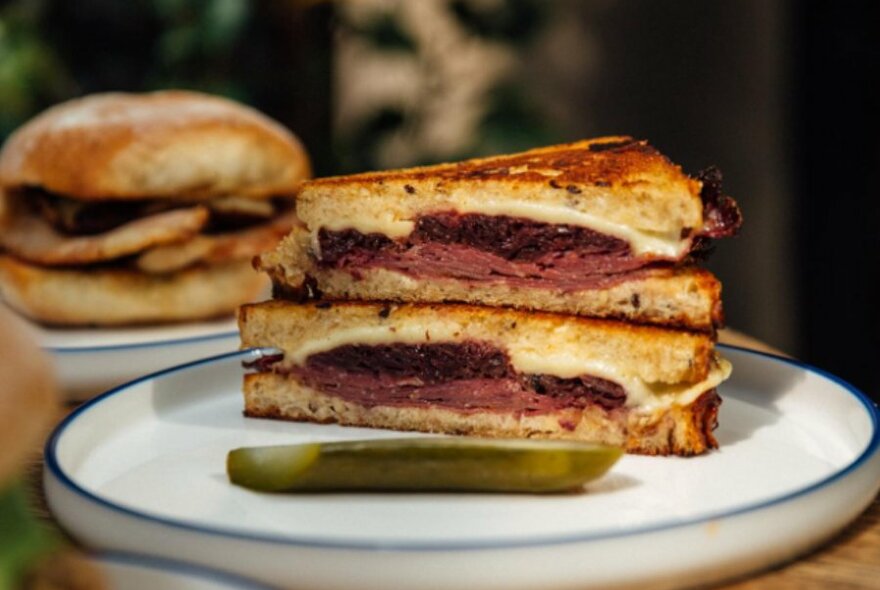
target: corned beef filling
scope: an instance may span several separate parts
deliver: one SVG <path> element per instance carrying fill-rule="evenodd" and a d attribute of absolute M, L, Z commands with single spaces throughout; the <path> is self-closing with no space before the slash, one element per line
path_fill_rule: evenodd
<path fill-rule="evenodd" d="M 364 234 L 354 229 L 332 231 L 322 228 L 318 234 L 320 253 L 319 264 L 327 268 L 345 269 L 357 278 L 357 269 L 373 267 L 387 268 L 417 277 L 452 277 L 464 280 L 485 281 L 500 281 L 523 286 L 550 286 L 563 289 L 609 286 L 627 278 L 633 278 L 633 273 L 653 262 L 650 258 L 633 256 L 626 241 L 581 227 L 543 223 L 515 217 L 474 214 L 441 213 L 419 218 L 412 233 L 404 240 L 394 241 L 379 233 Z"/>
<path fill-rule="evenodd" d="M 538 262 L 553 254 L 575 250 L 582 256 L 599 255 L 621 257 L 629 256 L 629 246 L 626 241 L 579 226 L 549 224 L 515 217 L 471 214 L 442 213 L 419 218 L 409 240 L 414 243 L 426 243 L 459 244 L 492 253 L 508 261 Z"/>
<path fill-rule="evenodd" d="M 383 345 L 346 345 L 308 356 L 305 366 L 280 369 L 278 364 L 283 358 L 279 355 L 266 357 L 249 366 L 259 371 L 275 371 L 293 375 L 303 383 L 321 392 L 370 407 L 379 405 L 400 407 L 425 406 L 440 407 L 461 411 L 500 411 L 526 414 L 549 413 L 569 408 L 583 408 L 594 404 L 610 411 L 623 406 L 627 395 L 619 384 L 593 376 L 585 375 L 573 378 L 562 378 L 549 375 L 519 373 L 513 367 L 507 354 L 496 347 L 482 342 L 395 344 Z"/>
<path fill-rule="evenodd" d="M 393 240 L 379 233 L 364 234 L 354 229 L 332 231 L 322 228 L 318 232 L 319 264 L 326 268 L 345 269 L 358 279 L 358 269 L 376 267 L 394 270 L 416 277 L 447 277 L 475 281 L 503 281 L 514 286 L 531 287 L 551 287 L 566 290 L 609 287 L 625 280 L 633 279 L 653 266 L 675 264 L 682 261 L 651 256 L 634 256 L 627 241 L 579 226 L 543 223 L 523 218 L 468 213 L 440 212 L 417 219 L 412 233 L 403 240 Z M 683 256 L 704 256 L 710 240 L 735 235 L 743 221 L 735 200 L 721 192 L 721 171 L 713 167 L 700 173 L 705 223 L 699 231 L 689 228 L 683 231 L 682 240 L 692 236 L 691 251 Z"/>

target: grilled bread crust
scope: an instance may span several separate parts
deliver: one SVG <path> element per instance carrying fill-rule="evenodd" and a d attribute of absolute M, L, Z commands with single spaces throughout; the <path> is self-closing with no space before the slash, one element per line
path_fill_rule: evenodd
<path fill-rule="evenodd" d="M 706 392 L 690 404 L 643 412 L 624 408 L 608 412 L 595 406 L 534 415 L 518 415 L 514 413 L 469 411 L 463 412 L 443 408 L 375 406 L 369 407 L 316 391 L 291 377 L 272 373 L 246 374 L 244 384 L 245 416 L 413 431 L 505 438 L 538 438 L 578 440 L 620 446 L 630 453 L 653 455 L 696 455 L 718 446 L 712 432 L 715 426 L 719 399 L 713 390 Z"/>
<path fill-rule="evenodd" d="M 0 187 L 11 188 L 32 186 L 81 200 L 148 198 L 206 198 L 229 193 L 257 198 L 292 193 L 310 173 L 310 163 L 305 151 L 295 136 L 276 122 L 248 107 L 222 98 L 187 91 L 164 91 L 146 94 L 105 93 L 72 100 L 46 110 L 13 133 L 0 152 Z"/>
<path fill-rule="evenodd" d="M 38 346 L 19 318 L 0 305 L 0 402 L 0 440 L 4 449 L 0 456 L 0 489 L 4 486 L 15 473 L 19 473 L 29 454 L 35 450 L 55 417 L 57 386 L 54 372 L 47 356 Z"/>
<path fill-rule="evenodd" d="M 645 141 L 613 136 L 535 149 L 520 153 L 417 168 L 315 179 L 303 185 L 298 194 L 298 214 L 311 231 L 338 223 L 339 219 L 406 221 L 425 213 L 453 210 L 479 210 L 488 202 L 506 203 L 517 200 L 538 204 L 556 205 L 630 228 L 677 239 L 683 232 L 699 230 L 703 224 L 702 183 L 689 177 Z"/>
<path fill-rule="evenodd" d="M 397 271 L 381 268 L 356 268 L 357 277 L 347 270 L 319 267 L 310 251 L 309 233 L 301 227 L 296 227 L 275 249 L 258 257 L 255 262 L 257 268 L 268 273 L 278 294 L 288 293 L 293 298 L 316 297 L 332 300 L 353 300 L 439 303 L 456 302 L 554 312 L 683 328 L 710 333 L 724 324 L 720 282 L 708 271 L 691 266 L 653 269 L 612 285 L 576 290 L 514 286 L 503 281 L 480 283 L 448 278 L 416 278 Z"/>
<path fill-rule="evenodd" d="M 193 267 L 182 271 L 158 275 L 118 269 L 63 270 L 31 265 L 6 255 L 0 255 L 0 295 L 11 306 L 30 318 L 46 324 L 77 326 L 91 325 L 102 326 L 173 322 L 212 318 L 231 314 L 243 302 L 256 300 L 268 290 L 268 282 L 264 276 L 255 272 L 248 261 Z"/>
<path fill-rule="evenodd" d="M 428 342 L 478 340 L 498 344 L 502 349 L 540 352 L 541 357 L 576 356 L 581 363 L 597 362 L 611 369 L 614 374 L 641 379 L 647 383 L 695 383 L 706 378 L 713 362 L 713 341 L 708 335 L 604 320 L 580 318 L 548 313 L 452 304 L 441 305 L 360 303 L 301 304 L 275 300 L 240 307 L 239 325 L 243 347 L 276 347 L 287 353 L 281 367 L 293 362 L 295 352 L 344 331 L 375 327 L 378 332 L 387 333 L 389 341 L 403 341 L 414 336 Z"/>

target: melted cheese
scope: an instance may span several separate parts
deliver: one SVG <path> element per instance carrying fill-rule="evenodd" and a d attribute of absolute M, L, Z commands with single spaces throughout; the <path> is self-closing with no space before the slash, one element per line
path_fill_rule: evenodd
<path fill-rule="evenodd" d="M 615 382 L 623 386 L 627 393 L 627 406 L 637 406 L 644 409 L 651 409 L 668 406 L 674 403 L 685 405 L 691 402 L 702 393 L 724 381 L 730 375 L 731 367 L 729 362 L 720 358 L 713 362 L 710 371 L 705 380 L 695 383 L 685 383 L 671 384 L 646 382 L 638 377 L 623 375 L 610 363 L 601 359 L 586 359 L 581 356 L 561 354 L 549 355 L 544 352 L 523 349 L 513 346 L 508 349 L 512 365 L 521 373 L 553 375 L 562 378 L 572 378 L 585 374 Z"/>
<path fill-rule="evenodd" d="M 662 257 L 677 258 L 685 253 L 690 244 L 689 240 L 681 240 L 680 231 L 663 234 L 640 230 L 593 215 L 579 211 L 565 204 L 555 204 L 534 202 L 511 199 L 497 200 L 482 198 L 473 198 L 456 206 L 456 210 L 462 213 L 480 213 L 485 215 L 520 217 L 551 224 L 566 224 L 588 228 L 603 234 L 627 241 L 634 255 L 653 255 Z M 391 211 L 372 217 L 361 216 L 356 219 L 341 217 L 324 223 L 323 227 L 334 232 L 352 228 L 362 233 L 381 233 L 393 239 L 407 237 L 415 227 L 412 220 L 398 218 Z"/>
<path fill-rule="evenodd" d="M 458 208 L 463 213 L 482 213 L 490 215 L 503 215 L 526 218 L 550 224 L 565 224 L 583 227 L 627 241 L 635 255 L 651 254 L 659 256 L 676 258 L 684 253 L 689 245 L 689 241 L 681 239 L 679 231 L 672 234 L 657 234 L 640 230 L 579 211 L 563 204 L 553 204 L 508 200 L 501 201 L 481 200 Z"/>
<path fill-rule="evenodd" d="M 611 363 L 595 358 L 584 358 L 578 355 L 554 354 L 535 350 L 527 345 L 512 342 L 505 347 L 516 372 L 527 374 L 545 374 L 563 378 L 571 378 L 585 374 L 612 381 L 623 386 L 627 394 L 626 406 L 648 411 L 675 405 L 686 405 L 692 403 L 699 395 L 723 382 L 731 373 L 731 363 L 719 357 L 713 360 L 709 373 L 704 380 L 694 383 L 649 383 L 635 376 L 624 375 Z M 295 365 L 304 365 L 310 355 L 331 350 L 346 345 L 419 344 L 434 342 L 452 342 L 461 341 L 461 326 L 451 323 L 435 325 L 430 331 L 417 324 L 362 326 L 332 331 L 319 338 L 311 339 L 285 355 Z"/>
<path fill-rule="evenodd" d="M 359 217 L 355 219 L 349 219 L 342 217 L 324 222 L 322 228 L 332 231 L 341 231 L 349 229 L 354 229 L 364 234 L 379 233 L 393 239 L 408 237 L 415 227 L 414 221 L 399 219 L 390 214 L 385 214 L 372 217 Z"/>
<path fill-rule="evenodd" d="M 334 330 L 321 337 L 311 339 L 292 351 L 284 355 L 297 365 L 303 365 L 310 355 L 331 350 L 338 347 L 352 344 L 361 345 L 404 344 L 419 344 L 438 341 L 454 341 L 453 333 L 457 331 L 456 325 L 451 323 L 446 328 L 439 330 L 428 330 L 417 324 L 373 326 L 363 326 L 344 329 Z"/>

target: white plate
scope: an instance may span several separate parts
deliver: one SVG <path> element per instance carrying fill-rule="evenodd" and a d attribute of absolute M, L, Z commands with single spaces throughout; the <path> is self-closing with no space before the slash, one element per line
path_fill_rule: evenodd
<path fill-rule="evenodd" d="M 268 587 L 240 577 L 215 570 L 198 567 L 179 562 L 121 553 L 108 553 L 92 557 L 91 561 L 97 565 L 108 590 L 269 590 Z"/>
<path fill-rule="evenodd" d="M 235 319 L 227 318 L 222 320 L 146 327 L 74 329 L 48 328 L 29 323 L 29 327 L 42 347 L 48 351 L 55 360 L 58 377 L 67 398 L 82 400 L 137 378 L 169 367 L 235 350 L 239 347 L 239 334 Z"/>
<path fill-rule="evenodd" d="M 667 587 L 704 583 L 766 567 L 802 553 L 837 532 L 867 506 L 880 487 L 880 460 L 877 410 L 863 394 L 821 371 L 780 358 L 724 347 L 735 368 L 733 378 L 723 386 L 719 450 L 693 459 L 626 456 L 585 494 L 542 496 L 490 495 L 264 495 L 229 485 L 224 474 L 225 454 L 234 447 L 318 440 L 402 436 L 391 432 L 243 418 L 240 388 L 240 361 L 257 355 L 252 351 L 201 361 L 136 381 L 83 406 L 58 427 L 46 447 L 44 483 L 48 502 L 59 522 L 73 535 L 91 547 L 148 553 L 231 570 L 269 583 L 307 588 L 448 589 Z"/>

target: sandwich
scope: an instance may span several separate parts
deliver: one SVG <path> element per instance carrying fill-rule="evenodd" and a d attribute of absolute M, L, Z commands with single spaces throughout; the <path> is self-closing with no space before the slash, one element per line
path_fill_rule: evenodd
<path fill-rule="evenodd" d="M 285 128 L 254 110 L 225 99 L 192 92 L 166 91 L 147 94 L 108 93 L 84 97 L 48 109 L 12 134 L 0 152 L 0 295 L 9 305 L 41 323 L 63 325 L 117 325 L 183 321 L 230 315 L 239 304 L 253 300 L 268 290 L 268 280 L 252 270 L 251 258 L 275 245 L 294 225 L 293 193 L 310 173 L 309 157 L 296 137 Z"/>
<path fill-rule="evenodd" d="M 275 300 L 241 307 L 238 317 L 243 346 L 265 350 L 244 379 L 245 412 L 248 416 L 487 437 L 568 439 L 620 446 L 628 452 L 650 455 L 698 455 L 717 446 L 718 387 L 729 375 L 732 367 L 714 351 L 716 331 L 723 321 L 719 281 L 698 265 L 715 239 L 735 234 L 742 220 L 736 203 L 722 192 L 720 172 L 713 168 L 692 179 L 648 144 L 628 137 L 608 137 L 507 155 L 420 168 L 319 179 L 304 183 L 297 195 L 297 223 L 278 247 L 254 260 L 272 278 Z"/>
<path fill-rule="evenodd" d="M 238 313 L 243 347 L 267 348 L 263 357 L 251 364 L 243 384 L 246 416 L 489 437 L 571 439 L 620 446 L 629 452 L 653 455 L 697 455 L 718 445 L 713 435 L 720 399 L 715 389 L 730 373 L 730 364 L 715 353 L 712 334 L 541 312 L 457 304 L 396 304 L 373 302 L 299 303 L 278 300 L 243 306 Z"/>
<path fill-rule="evenodd" d="M 298 192 L 297 214 L 300 221 L 277 249 L 261 256 L 255 264 L 271 276 L 276 296 L 292 300 L 385 300 L 399 302 L 458 302 L 555 312 L 712 332 L 723 323 L 719 281 L 697 264 L 713 240 L 735 234 L 742 221 L 735 201 L 722 193 L 720 172 L 713 168 L 692 179 L 645 141 L 616 136 L 536 149 L 521 153 L 425 167 L 318 179 L 305 183 Z"/>
<path fill-rule="evenodd" d="M 83 557 L 64 547 L 58 534 L 39 521 L 30 505 L 28 489 L 23 477 L 27 463 L 37 456 L 45 436 L 58 411 L 56 382 L 49 361 L 20 323 L 11 313 L 0 308 L 0 396 L 0 441 L 4 450 L 0 457 L 0 589 L 32 588 L 51 589 L 56 588 L 97 590 L 105 586 L 96 568 Z"/>

